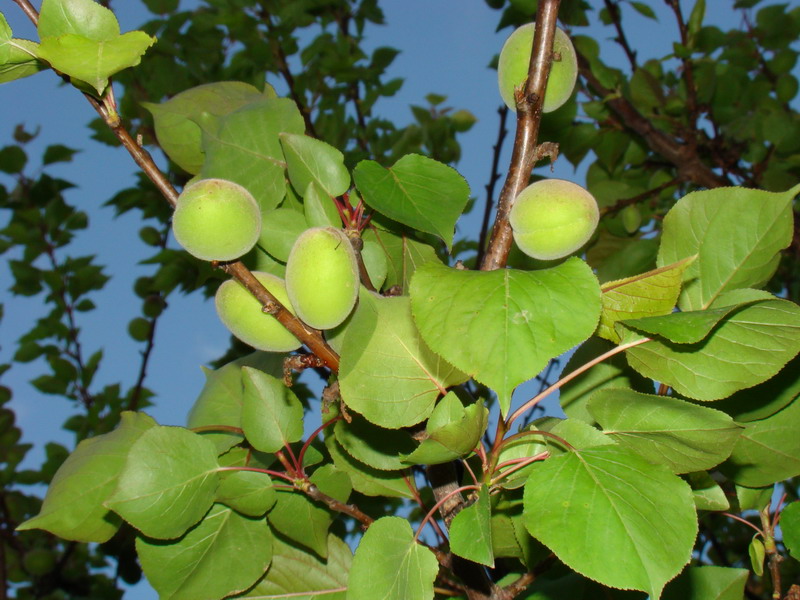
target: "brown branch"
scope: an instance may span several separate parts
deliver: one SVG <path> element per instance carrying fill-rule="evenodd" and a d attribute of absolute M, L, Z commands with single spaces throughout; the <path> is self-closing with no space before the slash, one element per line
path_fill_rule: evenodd
<path fill-rule="evenodd" d="M 325 494 L 314 484 L 310 484 L 301 488 L 312 499 L 325 504 L 332 510 L 345 514 L 352 517 L 361 523 L 364 529 L 374 522 L 373 518 L 363 512 L 355 505 L 343 503 Z"/>
<path fill-rule="evenodd" d="M 38 25 L 38 20 L 39 16 L 38 12 L 28 0 L 11 0 L 14 2 L 20 7 L 28 18 L 32 21 L 34 25 Z"/>
<path fill-rule="evenodd" d="M 525 591 L 536 579 L 542 573 L 548 570 L 555 563 L 555 554 L 551 554 L 541 561 L 530 571 L 524 574 L 502 590 L 507 594 L 509 598 L 513 598 Z"/>
<path fill-rule="evenodd" d="M 528 182 L 535 163 L 536 149 L 545 92 L 553 56 L 553 43 L 560 0 L 541 0 L 538 5 L 532 51 L 527 81 L 521 93 L 517 93 L 517 123 L 515 139 L 509 170 L 505 183 L 501 192 L 492 233 L 486 253 L 480 265 L 481 270 L 495 270 L 505 266 L 512 246 L 512 233 L 509 221 L 509 214 L 515 198 Z"/>
<path fill-rule="evenodd" d="M 657 195 L 661 192 L 680 183 L 680 178 L 674 178 L 656 187 L 635 196 L 618 200 L 614 205 L 601 209 L 601 217 L 615 214 L 624 208 L 631 205 L 637 204 Z"/>
<path fill-rule="evenodd" d="M 320 332 L 307 326 L 282 305 L 255 277 L 249 269 L 240 261 L 226 263 L 219 265 L 223 270 L 237 280 L 262 304 L 264 312 L 273 316 L 290 332 L 324 362 L 332 371 L 337 372 L 339 365 L 339 355 L 330 348 Z"/>
<path fill-rule="evenodd" d="M 588 85 L 598 97 L 602 98 L 610 109 L 618 118 L 621 125 L 639 135 L 652 151 L 662 156 L 676 167 L 681 180 L 693 183 L 701 187 L 712 188 L 731 185 L 728 179 L 717 174 L 704 164 L 693 147 L 679 142 L 659 130 L 627 100 L 601 84 L 591 71 L 587 59 L 578 53 L 579 72 Z"/>
<path fill-rule="evenodd" d="M 485 185 L 486 193 L 486 201 L 481 229 L 479 235 L 478 248 L 476 260 L 476 265 L 480 265 L 484 256 L 486 241 L 491 213 L 494 206 L 494 189 L 501 176 L 499 172 L 499 161 L 503 143 L 508 131 L 506 127 L 506 121 L 509 110 L 507 106 L 503 105 L 498 111 L 499 117 L 498 133 L 496 141 L 493 147 L 493 154 L 489 182 Z"/>

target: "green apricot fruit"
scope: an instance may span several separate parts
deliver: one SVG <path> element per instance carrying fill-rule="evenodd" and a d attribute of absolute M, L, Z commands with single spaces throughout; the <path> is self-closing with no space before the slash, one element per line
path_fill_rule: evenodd
<path fill-rule="evenodd" d="M 535 24 L 529 23 L 516 29 L 506 41 L 500 53 L 497 70 L 500 93 L 505 103 L 512 111 L 516 111 L 515 88 L 523 86 L 527 78 L 534 34 Z M 576 83 L 578 70 L 576 52 L 567 34 L 561 28 L 556 28 L 553 50 L 557 59 L 552 61 L 542 110 L 546 113 L 554 111 L 566 103 L 572 94 Z"/>
<path fill-rule="evenodd" d="M 345 320 L 355 305 L 359 288 L 359 278 L 357 262 L 351 243 L 343 231 L 332 228 L 312 228 L 307 230 L 296 240 L 286 263 L 286 286 L 289 298 L 299 317 L 310 326 L 319 329 L 331 329 Z"/>
<path fill-rule="evenodd" d="M 173 216 L 173 232 L 178 243 L 194 256 L 204 260 L 228 261 L 237 259 L 254 247 L 261 231 L 261 211 L 256 201 L 246 188 L 227 180 L 210 178 L 199 180 L 187 186 L 179 196 Z"/>
<path fill-rule="evenodd" d="M 534 183 L 525 188 L 516 198 L 512 207 L 509 218 L 515 240 L 520 249 L 527 255 L 540 260 L 553 260 L 564 257 L 576 251 L 589 240 L 596 228 L 599 220 L 599 211 L 597 203 L 593 196 L 582 187 L 572 182 L 558 179 L 546 179 Z"/>
<path fill-rule="evenodd" d="M 238 281 L 231 279 L 222 283 L 218 289 L 215 298 L 215 305 L 220 320 L 235 337 L 258 350 L 273 352 L 287 352 L 295 350 L 302 344 L 279 322 L 273 316 L 262 312 L 260 303 Z M 286 290 L 285 282 L 277 276 L 264 272 L 254 271 L 253 275 L 276 299 L 294 314 Z"/>

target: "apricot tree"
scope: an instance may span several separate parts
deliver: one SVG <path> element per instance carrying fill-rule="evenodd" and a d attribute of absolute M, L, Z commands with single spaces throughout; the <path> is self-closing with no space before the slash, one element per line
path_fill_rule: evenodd
<path fill-rule="evenodd" d="M 110 200 L 119 212 L 140 211 L 155 271 L 134 285 L 143 306 L 129 333 L 144 344 L 136 384 L 128 390 L 93 383 L 103 354 L 84 355 L 77 318 L 95 308 L 90 297 L 107 279 L 93 257 L 63 257 L 88 218 L 62 194 L 70 183 L 43 174 L 26 175 L 25 128 L 0 153 L 0 169 L 16 178 L 0 199 L 9 216 L 0 233 L 3 251 L 21 251 L 10 263 L 14 295 L 43 296 L 51 311 L 19 340 L 14 362 L 41 360 L 48 370 L 32 383 L 42 392 L 72 399 L 83 410 L 64 425 L 80 440 L 71 452 L 54 445 L 40 471 L 17 469 L 27 451 L 8 405 L 2 408 L 4 484 L 0 505 L 5 598 L 118 598 L 117 578 L 134 583 L 143 573 L 161 598 L 493 599 L 532 598 L 796 598 L 800 539 L 800 435 L 800 316 L 794 199 L 800 189 L 800 119 L 793 107 L 800 8 L 736 0 L 746 29 L 725 32 L 707 22 L 705 0 L 697 0 L 687 16 L 678 0 L 665 1 L 678 32 L 673 55 L 640 62 L 624 31 L 625 11 L 658 17 L 648 3 L 608 0 L 594 7 L 580 0 L 486 0 L 500 12 L 500 28 L 536 21 L 528 52 L 514 49 L 525 76 L 511 87 L 516 124 L 511 161 L 495 202 L 508 109 L 502 110 L 481 227 L 474 237 L 456 237 L 456 222 L 475 207 L 467 181 L 457 172 L 458 136 L 475 121 L 468 113 L 441 108 L 441 97 L 414 111 L 418 122 L 402 128 L 373 116 L 374 105 L 400 88 L 384 76 L 396 50 L 362 51 L 365 28 L 383 21 L 377 0 L 209 0 L 195 11 L 182 11 L 170 0 L 145 1 L 157 18 L 126 34 L 109 8 L 90 0 L 12 0 L 37 25 L 38 41 L 18 39 L 0 16 L 0 81 L 9 82 L 48 69 L 76 88 L 96 112 L 95 135 L 126 150 L 141 169 L 140 184 Z M 157 323 L 176 289 L 216 295 L 218 314 L 235 337 L 192 406 L 185 428 L 159 424 L 146 412 L 154 396 L 144 383 Z M 612 27 L 629 63 L 624 71 L 604 63 L 596 39 L 578 34 L 593 17 Z M 559 160 L 586 167 L 585 189 L 575 191 L 532 168 Z M 549 76 L 558 73 L 579 88 L 545 113 Z M 538 376 L 541 390 L 512 403 L 515 389 Z M 70 160 L 71 148 L 52 145 L 42 163 Z M 544 212 L 524 207 L 531 190 L 544 190 Z M 543 401 L 558 396 L 561 414 L 538 414 Z M 289 92 L 281 97 L 265 79 L 281 77 Z M 296 35 L 306 27 L 316 32 L 302 49 Z M 25 485 L 48 483 L 43 500 Z M 187 251 L 170 247 L 170 226 Z M 302 73 L 289 66 L 294 53 L 304 62 Z M 164 151 L 166 168 L 150 153 Z"/>

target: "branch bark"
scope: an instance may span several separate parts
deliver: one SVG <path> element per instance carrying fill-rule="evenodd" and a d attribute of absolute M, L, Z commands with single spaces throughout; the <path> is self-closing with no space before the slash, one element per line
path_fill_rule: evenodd
<path fill-rule="evenodd" d="M 705 164 L 698 155 L 695 147 L 681 143 L 659 130 L 627 100 L 601 84 L 591 71 L 588 61 L 582 55 L 578 54 L 579 73 L 597 96 L 605 99 L 606 104 L 617 116 L 619 121 L 623 126 L 639 135 L 652 151 L 662 156 L 676 167 L 681 180 L 690 182 L 705 188 L 711 188 L 732 185 L 728 179 L 717 174 Z"/>

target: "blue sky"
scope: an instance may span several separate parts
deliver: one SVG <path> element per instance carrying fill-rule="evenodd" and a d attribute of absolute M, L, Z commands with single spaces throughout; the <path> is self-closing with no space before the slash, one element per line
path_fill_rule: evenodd
<path fill-rule="evenodd" d="M 67 198 L 89 212 L 92 226 L 68 249 L 72 256 L 97 253 L 112 278 L 103 293 L 94 297 L 99 309 L 79 318 L 86 353 L 103 347 L 105 355 L 95 386 L 122 381 L 125 388 L 135 382 L 141 345 L 133 343 L 127 335 L 128 321 L 139 313 L 139 300 L 130 294 L 132 282 L 149 269 L 137 263 L 150 252 L 138 238 L 139 221 L 134 213 L 115 219 L 112 209 L 101 207 L 116 191 L 134 184 L 135 166 L 123 150 L 113 150 L 90 140 L 86 125 L 95 114 L 79 93 L 65 86 L 48 71 L 30 78 L 0 86 L 0 147 L 10 143 L 14 126 L 22 122 L 29 131 L 41 127 L 41 134 L 28 150 L 33 167 L 48 144 L 62 143 L 82 150 L 73 162 L 48 168 L 48 173 L 74 182 L 77 187 L 67 193 Z M 408 104 L 424 104 L 424 95 L 432 92 L 449 96 L 446 105 L 470 110 L 479 121 L 462 139 L 462 159 L 458 165 L 482 207 L 498 123 L 497 108 L 501 105 L 494 71 L 486 67 L 511 31 L 494 32 L 500 13 L 489 9 L 483 0 L 389 0 L 382 3 L 388 25 L 368 29 L 367 47 L 392 46 L 402 50 L 389 71 L 389 77 L 405 77 L 405 84 L 397 96 L 382 101 L 376 108 L 379 114 L 402 124 L 412 120 Z M 147 385 L 158 393 L 155 408 L 149 411 L 160 423 L 181 425 L 204 382 L 200 366 L 224 353 L 230 336 L 215 316 L 213 304 L 195 296 L 187 297 L 171 296 L 170 306 L 158 324 L 156 349 L 149 365 Z M 14 390 L 13 406 L 26 441 L 37 445 L 29 454 L 29 465 L 40 464 L 45 441 L 56 440 L 70 447 L 73 438 L 59 427 L 72 410 L 62 398 L 41 395 L 26 382 L 41 373 L 41 364 L 15 364 L 1 382 Z M 0 300 L 5 306 L 5 317 L 0 323 L 0 363 L 12 361 L 16 339 L 31 327 L 32 321 L 42 315 L 42 300 L 13 297 L 6 291 L 11 279 L 5 261 L 0 264 Z M 661 1 L 650 3 L 661 18 L 657 24 L 626 8 L 624 14 L 632 45 L 640 50 L 640 59 L 669 55 L 676 32 L 674 23 Z M 134 29 L 149 16 L 138 0 L 113 0 L 123 31 Z M 727 28 L 739 25 L 739 16 L 730 10 L 734 0 L 709 0 L 706 19 Z M 624 56 L 610 40 L 614 30 L 598 26 L 580 32 L 597 37 L 605 61 L 624 66 Z M 12 1 L 0 5 L 16 37 L 35 38 L 33 29 Z M 582 175 L 561 159 L 553 175 L 582 183 Z M 157 597 L 145 584 L 125 597 L 140 600 Z M 461 232 L 477 231 L 474 221 L 458 224 Z M 531 387 L 522 386 L 517 402 L 529 398 Z M 500 167 L 505 170 L 510 153 L 510 138 Z M 693 2 L 683 2 L 687 15 Z M 591 0 L 592 6 L 602 6 L 601 0 Z M 17 258 L 13 250 L 5 258 Z M 513 118 L 508 124 L 513 136 Z"/>

